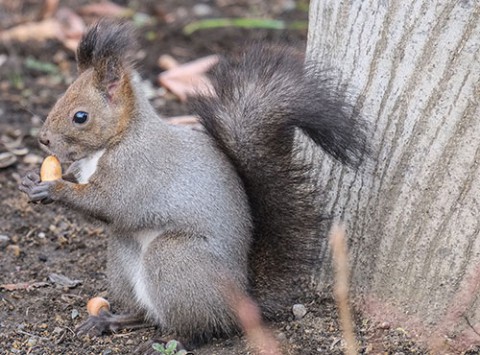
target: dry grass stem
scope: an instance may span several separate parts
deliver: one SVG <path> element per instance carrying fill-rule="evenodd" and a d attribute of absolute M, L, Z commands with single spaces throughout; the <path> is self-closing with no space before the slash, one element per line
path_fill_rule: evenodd
<path fill-rule="evenodd" d="M 349 271 L 347 247 L 345 240 L 345 231 L 342 226 L 335 224 L 330 231 L 330 242 L 333 258 L 335 274 L 335 278 L 334 293 L 339 313 L 340 323 L 346 344 L 346 349 L 345 353 L 348 355 L 354 355 L 358 353 L 357 342 L 355 338 L 353 322 L 348 293 L 349 291 Z"/>

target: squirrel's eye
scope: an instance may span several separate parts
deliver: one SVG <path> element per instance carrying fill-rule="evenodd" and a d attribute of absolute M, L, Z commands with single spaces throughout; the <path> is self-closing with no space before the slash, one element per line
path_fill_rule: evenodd
<path fill-rule="evenodd" d="M 73 117 L 73 122 L 77 124 L 82 124 L 86 122 L 88 118 L 88 113 L 83 111 L 79 111 L 75 113 Z"/>

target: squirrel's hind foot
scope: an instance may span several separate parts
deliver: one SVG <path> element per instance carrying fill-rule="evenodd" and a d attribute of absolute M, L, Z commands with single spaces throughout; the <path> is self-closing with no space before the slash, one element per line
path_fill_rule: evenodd
<path fill-rule="evenodd" d="M 153 326 L 146 322 L 143 315 L 133 314 L 123 314 L 117 315 L 103 309 L 97 316 L 90 316 L 86 321 L 76 328 L 76 332 L 77 336 L 87 335 L 98 336 L 109 333 L 115 333 L 123 329 L 138 329 Z"/>

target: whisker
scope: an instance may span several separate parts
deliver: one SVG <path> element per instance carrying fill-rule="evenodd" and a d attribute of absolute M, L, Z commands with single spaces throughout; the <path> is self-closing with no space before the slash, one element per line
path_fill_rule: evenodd
<path fill-rule="evenodd" d="M 21 107 L 20 105 L 20 108 L 29 113 L 33 115 L 34 116 L 38 117 L 43 124 L 45 122 L 45 119 L 42 118 L 42 116 L 34 112 L 27 107 L 22 105 Z"/>

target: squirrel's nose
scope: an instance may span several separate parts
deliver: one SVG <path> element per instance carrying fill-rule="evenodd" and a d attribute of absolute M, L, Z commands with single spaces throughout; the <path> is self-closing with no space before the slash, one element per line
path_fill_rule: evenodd
<path fill-rule="evenodd" d="M 43 145 L 48 146 L 50 144 L 50 140 L 47 138 L 45 134 L 40 134 L 39 138 L 39 142 Z"/>

